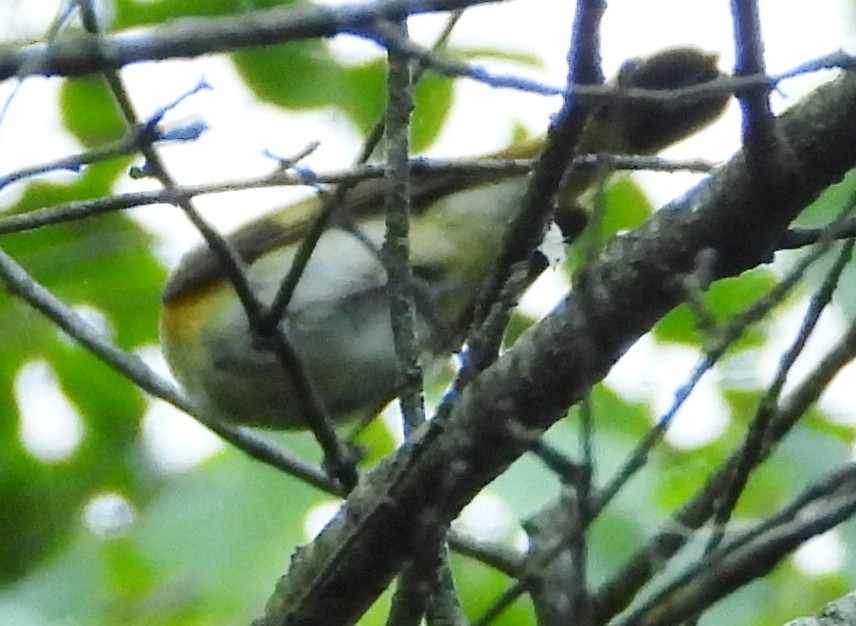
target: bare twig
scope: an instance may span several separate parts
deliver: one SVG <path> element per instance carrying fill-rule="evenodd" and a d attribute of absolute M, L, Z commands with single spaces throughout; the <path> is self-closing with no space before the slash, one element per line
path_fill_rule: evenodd
<path fill-rule="evenodd" d="M 549 131 L 544 149 L 538 159 L 523 201 L 522 210 L 509 231 L 514 235 L 506 244 L 490 281 L 481 296 L 474 324 L 475 331 L 468 338 L 468 355 L 456 384 L 465 384 L 495 359 L 502 331 L 514 298 L 504 294 L 507 285 L 512 285 L 516 291 L 525 287 L 525 281 L 518 282 L 515 277 L 528 274 L 530 261 L 535 250 L 540 243 L 552 217 L 552 199 L 573 156 L 573 152 L 583 132 L 590 110 L 578 101 L 569 89 Z M 597 84 L 603 81 L 600 59 L 600 22 L 606 7 L 602 0 L 579 0 L 576 4 L 573 31 L 568 56 L 568 85 Z M 525 582 L 512 587 L 490 607 L 477 623 L 486 625 L 502 612 L 516 598 L 515 591 Z M 566 598 L 566 607 L 576 606 L 585 591 L 567 588 L 564 592 L 574 597 Z M 575 527 L 585 526 L 587 522 L 574 515 Z M 548 571 L 536 571 L 533 576 L 536 580 L 539 573 L 549 575 Z"/>
<path fill-rule="evenodd" d="M 46 34 L 45 41 L 48 46 L 52 44 L 67 25 L 73 16 L 76 4 L 74 0 L 64 0 L 58 9 L 54 17 Z M 15 78 L 14 86 L 6 98 L 0 108 L 0 125 L 4 121 L 9 110 L 23 83 L 25 76 L 29 74 L 29 69 L 23 66 Z"/>
<path fill-rule="evenodd" d="M 356 484 L 357 478 L 355 464 L 344 446 L 338 439 L 318 393 L 297 354 L 283 333 L 274 328 L 272 333 L 264 334 L 262 329 L 263 307 L 253 292 L 243 268 L 243 262 L 228 242 L 209 226 L 189 200 L 182 200 L 179 206 L 199 231 L 216 256 L 244 309 L 250 328 L 265 340 L 264 347 L 276 355 L 295 391 L 295 396 L 308 423 L 324 452 L 325 465 L 347 490 Z M 105 77 L 127 123 L 132 127 L 140 125 L 136 112 L 119 74 L 115 69 L 104 69 Z M 146 159 L 146 173 L 156 179 L 166 188 L 174 188 L 176 184 L 157 151 L 149 144 L 142 144 L 139 149 Z M 78 0 L 85 29 L 100 41 L 104 40 L 90 0 Z M 154 116 L 153 121 L 158 120 L 163 116 L 163 109 Z"/>
<path fill-rule="evenodd" d="M 763 444 L 768 436 L 769 425 L 777 406 L 788 375 L 798 357 L 802 352 L 822 313 L 831 301 L 845 267 L 853 255 L 854 239 L 846 241 L 819 289 L 812 297 L 799 330 L 791 345 L 782 356 L 773 381 L 759 402 L 742 447 L 741 461 L 736 468 L 728 489 L 717 502 L 714 531 L 707 544 L 708 551 L 712 551 L 724 537 L 725 529 L 739 498 L 748 482 L 752 470 L 757 464 L 763 449 Z"/>
<path fill-rule="evenodd" d="M 856 510 L 856 466 L 849 464 L 819 481 L 773 518 L 774 522 L 765 525 L 764 532 L 747 531 L 748 537 L 738 537 L 704 559 L 688 568 L 665 588 L 640 605 L 611 622 L 611 626 L 672 626 L 702 611 L 718 600 L 751 581 L 765 575 L 786 556 L 805 541 L 834 527 L 852 516 Z"/>
<path fill-rule="evenodd" d="M 400 398 L 406 436 L 425 421 L 422 393 L 422 369 L 419 363 L 419 350 L 416 334 L 416 310 L 413 288 L 413 276 L 410 261 L 410 189 L 409 144 L 410 117 L 413 106 L 410 61 L 405 57 L 390 50 L 389 59 L 385 133 L 387 150 L 386 195 L 385 201 L 386 233 L 382 257 L 387 270 L 391 325 L 401 387 Z M 399 31 L 401 36 L 406 37 L 406 24 L 388 25 Z"/>
<path fill-rule="evenodd" d="M 124 351 L 114 345 L 98 330 L 93 327 L 36 281 L 8 255 L 0 249 L 0 280 L 11 293 L 21 298 L 67 333 L 101 360 L 151 395 L 164 400 L 191 415 L 225 440 L 251 456 L 326 491 L 341 494 L 341 488 L 319 469 L 288 453 L 267 439 L 249 431 L 228 426 L 207 416 L 173 385 L 153 372 L 139 357 Z"/>
<path fill-rule="evenodd" d="M 280 186 L 301 186 L 325 184 L 350 184 L 372 178 L 382 178 L 385 164 L 361 164 L 344 170 L 313 174 L 309 177 L 300 171 L 279 170 L 267 175 L 230 181 L 181 186 L 151 191 L 123 193 L 103 198 L 75 201 L 22 214 L 0 217 L 0 235 L 37 229 L 47 225 L 82 219 L 107 212 L 154 204 L 174 204 L 198 196 Z M 489 174 L 500 176 L 529 173 L 533 163 L 531 159 L 486 159 L 455 161 L 418 157 L 410 160 L 411 172 L 418 174 Z M 670 160 L 657 157 L 613 155 L 616 170 L 638 170 L 708 172 L 714 165 L 705 160 Z M 88 152 L 32 168 L 39 171 L 51 171 L 63 168 L 62 161 L 77 165 L 88 156 Z M 594 167 L 596 155 L 580 155 L 573 160 L 573 168 L 583 170 Z M 800 239 L 792 243 L 796 248 L 816 240 L 816 231 L 805 233 L 801 231 L 794 235 Z M 19 179 L 27 176 L 22 171 L 7 175 Z"/>
<path fill-rule="evenodd" d="M 743 109 L 743 143 L 749 162 L 761 162 L 769 159 L 770 150 L 780 149 L 774 128 L 775 123 L 769 100 L 769 89 L 761 86 L 736 92 Z M 736 67 L 734 73 L 738 76 L 765 75 L 764 49 L 757 0 L 731 0 L 731 9 L 733 18 Z"/>
<path fill-rule="evenodd" d="M 654 572 L 660 571 L 706 521 L 714 514 L 716 502 L 726 490 L 743 455 L 739 448 L 723 461 L 701 488 L 673 514 L 668 523 L 625 563 L 621 570 L 599 590 L 596 603 L 597 623 L 604 623 L 624 609 L 644 585 L 648 584 Z M 834 376 L 856 356 L 856 322 L 848 330 L 807 377 L 783 400 L 769 421 L 765 438 L 758 455 L 753 459 L 755 466 L 768 457 L 774 448 L 787 434 L 817 399 Z"/>

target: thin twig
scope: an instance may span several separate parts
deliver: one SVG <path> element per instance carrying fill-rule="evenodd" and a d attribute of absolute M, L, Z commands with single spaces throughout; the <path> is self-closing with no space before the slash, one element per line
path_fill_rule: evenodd
<path fill-rule="evenodd" d="M 386 221 L 386 233 L 382 254 L 388 278 L 390 318 L 400 382 L 399 396 L 404 424 L 405 437 L 425 421 L 422 387 L 422 371 L 416 333 L 416 308 L 413 287 L 413 275 L 410 263 L 410 190 L 409 143 L 410 117 L 413 105 L 410 61 L 405 57 L 390 50 L 389 57 L 385 134 L 386 138 L 387 162 L 385 207 Z M 389 25 L 401 31 L 401 35 L 406 37 L 406 24 Z"/>
<path fill-rule="evenodd" d="M 0 235 L 37 229 L 43 226 L 81 219 L 107 212 L 154 204 L 175 204 L 197 196 L 283 186 L 315 186 L 325 184 L 351 184 L 369 179 L 382 177 L 385 165 L 380 163 L 358 165 L 347 169 L 325 173 L 315 173 L 310 176 L 298 170 L 279 170 L 267 175 L 230 181 L 181 186 L 150 191 L 122 193 L 103 198 L 75 201 L 20 214 L 0 217 Z M 410 167 L 413 174 L 432 175 L 459 174 L 463 176 L 477 174 L 504 176 L 525 174 L 531 170 L 533 161 L 529 159 L 485 159 L 453 161 L 418 157 L 410 160 Z M 706 173 L 713 169 L 713 164 L 703 160 L 670 160 L 657 157 L 613 155 L 615 170 L 653 170 L 665 172 L 684 171 Z M 596 155 L 582 155 L 574 158 L 573 168 L 584 170 L 595 167 Z M 815 241 L 818 234 L 812 232 L 796 234 L 802 238 L 793 247 L 799 247 Z M 34 168 L 42 171 L 61 170 L 56 161 Z M 79 163 L 83 155 L 67 157 L 68 163 Z M 7 176 L 23 178 L 18 172 Z"/>
<path fill-rule="evenodd" d="M 58 36 L 68 24 L 72 17 L 76 6 L 76 0 L 64 0 L 58 9 L 51 23 L 45 38 L 46 46 L 51 46 L 56 40 Z M 15 78 L 14 86 L 0 108 L 0 125 L 4 122 L 12 103 L 22 87 L 25 77 L 29 72 L 29 68 L 23 68 Z"/>
<path fill-rule="evenodd" d="M 764 523 L 764 533 L 759 533 L 754 529 L 746 532 L 752 538 L 738 537 L 701 561 L 688 567 L 669 584 L 640 605 L 610 622 L 610 626 L 672 626 L 700 613 L 717 601 L 751 581 L 766 575 L 773 567 L 805 541 L 834 527 L 851 517 L 856 510 L 856 465 L 849 465 L 828 475 L 813 485 L 775 516 L 775 523 Z"/>
<path fill-rule="evenodd" d="M 724 536 L 726 526 L 730 519 L 738 500 L 749 480 L 752 468 L 756 466 L 763 447 L 763 442 L 767 438 L 770 421 L 774 414 L 789 373 L 798 357 L 802 352 L 811 334 L 815 329 L 822 313 L 830 303 L 843 272 L 852 257 L 854 243 L 852 239 L 844 243 L 842 248 L 820 287 L 811 299 L 801 325 L 792 343 L 781 357 L 774 379 L 759 402 L 742 447 L 741 460 L 737 466 L 729 488 L 717 502 L 714 531 L 708 541 L 706 549 L 709 552 L 716 548 Z"/>
<path fill-rule="evenodd" d="M 48 290 L 37 282 L 10 256 L 0 249 L 0 280 L 12 294 L 16 295 L 54 323 L 102 361 L 146 392 L 171 404 L 192 416 L 225 440 L 252 457 L 331 493 L 342 494 L 341 488 L 318 468 L 289 453 L 267 439 L 247 430 L 231 427 L 207 416 L 171 383 L 157 375 L 136 355 L 123 351 L 107 339 L 105 335 L 60 301 Z"/>
<path fill-rule="evenodd" d="M 700 489 L 680 507 L 651 539 L 627 561 L 620 571 L 600 588 L 595 602 L 597 623 L 604 623 L 624 609 L 645 585 L 651 580 L 654 573 L 663 569 L 670 560 L 690 539 L 695 531 L 714 514 L 716 502 L 727 487 L 742 456 L 742 451 L 738 449 L 720 464 Z M 854 322 L 809 375 L 781 402 L 778 411 L 771 417 L 760 455 L 754 459 L 756 466 L 769 456 L 775 447 L 787 434 L 817 399 L 834 376 L 856 356 L 856 322 Z"/>
<path fill-rule="evenodd" d="M 494 307 L 508 284 L 514 282 L 515 275 L 526 274 L 533 254 L 543 237 L 552 216 L 552 198 L 573 158 L 573 152 L 582 134 L 590 110 L 578 102 L 570 90 L 571 85 L 602 83 L 603 77 L 600 62 L 600 22 L 606 7 L 604 0 L 577 0 L 572 35 L 568 55 L 568 91 L 549 131 L 544 149 L 538 159 L 524 197 L 522 210 L 509 230 L 514 236 L 505 246 L 490 282 L 482 293 L 474 324 L 476 331 L 470 333 L 468 355 L 458 379 L 464 384 L 494 359 L 500 335 L 495 329 L 504 328 L 509 298 L 503 297 L 503 308 Z M 495 601 L 476 623 L 481 625 L 488 624 L 516 599 L 515 591 L 526 586 L 520 581 Z M 479 326 L 488 329 L 489 335 L 483 335 Z"/>
<path fill-rule="evenodd" d="M 357 477 L 355 465 L 345 447 L 338 439 L 318 393 L 296 352 L 282 332 L 275 331 L 265 336 L 260 333 L 263 307 L 253 292 L 243 268 L 243 263 L 229 243 L 209 226 L 189 200 L 179 201 L 179 206 L 203 236 L 207 244 L 216 255 L 244 310 L 251 329 L 266 339 L 265 345 L 277 358 L 294 389 L 301 411 L 324 452 L 325 466 L 348 490 L 356 484 Z M 117 71 L 108 68 L 104 73 L 106 79 L 127 123 L 133 127 L 141 124 L 122 80 Z M 151 145 L 142 144 L 139 149 L 146 159 L 146 172 L 157 180 L 166 188 L 174 188 L 176 184 L 156 150 Z M 100 42 L 103 36 L 90 0 L 78 0 L 85 28 Z M 164 115 L 161 110 L 153 119 L 157 120 Z"/>
<path fill-rule="evenodd" d="M 743 111 L 743 144 L 749 163 L 757 163 L 754 167 L 757 171 L 766 173 L 767 168 L 774 162 L 771 152 L 780 148 L 774 129 L 775 122 L 769 99 L 770 87 L 757 86 L 736 93 Z M 765 75 L 764 45 L 761 31 L 760 16 L 756 0 L 731 0 L 736 65 L 735 76 L 758 76 Z"/>

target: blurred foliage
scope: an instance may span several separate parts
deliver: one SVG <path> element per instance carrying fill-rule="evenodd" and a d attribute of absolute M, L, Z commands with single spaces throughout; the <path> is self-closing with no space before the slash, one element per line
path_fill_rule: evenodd
<path fill-rule="evenodd" d="M 839 183 L 828 188 L 815 203 L 804 212 L 797 221 L 797 225 L 804 227 L 818 227 L 835 220 L 846 210 L 852 215 L 851 207 L 856 197 L 856 172 L 852 172 Z M 849 318 L 856 316 L 856 269 L 851 262 L 845 269 L 835 294 L 834 305 Z M 830 254 L 810 268 L 807 277 L 807 282 L 819 284 L 833 262 L 833 256 Z M 799 258 L 799 253 L 792 253 L 785 258 L 792 262 Z"/>
<path fill-rule="evenodd" d="M 639 225 L 653 212 L 654 208 L 639 185 L 630 177 L 624 174 L 617 174 L 611 182 L 602 189 L 601 195 L 592 190 L 583 194 L 582 207 L 588 215 L 589 223 L 597 225 L 596 231 L 594 226 L 585 230 L 574 246 L 568 251 L 566 264 L 571 274 L 584 264 L 592 250 L 597 250 L 607 241 L 621 231 L 630 229 Z"/>
<path fill-rule="evenodd" d="M 71 344 L 51 323 L 5 292 L 0 290 L 0 323 L 3 329 L 0 369 L 0 440 L 4 449 L 0 459 L 0 514 L 4 536 L 19 540 L 0 542 L 0 582 L 14 579 L 58 547 L 70 525 L 75 525 L 81 505 L 95 488 L 144 488 L 150 479 L 136 467 L 137 422 L 146 405 L 141 393 L 83 349 Z M 152 237 L 124 215 L 114 213 L 84 221 L 72 222 L 1 238 L 0 245 L 41 283 L 71 306 L 83 306 L 102 314 L 116 342 L 127 350 L 155 343 L 158 294 L 166 273 L 151 255 Z M 27 453 L 20 442 L 13 384 L 22 366 L 33 360 L 45 361 L 56 374 L 67 397 L 80 412 L 86 434 L 82 447 L 71 459 L 59 465 L 40 464 Z M 71 200 L 107 196 L 118 173 L 127 166 L 127 162 L 92 165 L 72 184 L 32 182 L 12 212 L 22 212 Z"/>
<path fill-rule="evenodd" d="M 113 30 L 121 30 L 139 26 L 152 25 L 183 17 L 210 17 L 234 15 L 245 13 L 258 9 L 270 8 L 281 5 L 304 4 L 288 0 L 183 0 L 179 4 L 173 0 L 114 0 L 113 5 L 115 13 L 111 26 Z"/>
<path fill-rule="evenodd" d="M 105 80 L 99 76 L 87 76 L 64 81 L 61 87 L 59 103 L 63 125 L 73 135 L 87 148 L 106 144 L 120 139 L 126 131 L 127 127 Z"/>
<path fill-rule="evenodd" d="M 330 497 L 228 449 L 187 473 L 165 474 L 145 451 L 139 429 L 147 402 L 135 387 L 63 336 L 51 323 L 2 291 L 0 301 L 0 624 L 53 625 L 203 626 L 247 623 L 257 616 L 294 548 L 308 539 L 304 524 L 313 507 L 336 504 Z M 115 213 L 0 238 L 0 246 L 65 303 L 99 313 L 116 343 L 128 351 L 155 344 L 159 295 L 166 273 L 153 254 L 154 238 L 124 214 Z M 590 578 L 594 586 L 608 579 L 742 439 L 762 392 L 761 383 L 747 375 L 751 384 L 733 385 L 723 376 L 716 381 L 728 409 L 728 426 L 719 437 L 688 451 L 663 444 L 590 529 Z M 383 113 L 385 80 L 383 58 L 348 65 L 336 59 L 324 41 L 306 42 L 235 52 L 230 59 L 257 99 L 290 110 L 333 108 L 365 134 Z M 833 422 L 816 407 L 752 479 L 736 513 L 745 525 L 778 508 L 815 477 L 849 459 L 854 427 Z M 705 623 L 773 625 L 808 612 L 856 585 L 856 557 L 851 549 L 840 572 L 810 579 L 787 561 L 770 576 L 728 598 L 704 617 Z M 82 443 L 69 459 L 48 464 L 34 458 L 21 442 L 13 385 L 23 365 L 43 360 L 57 376 L 62 390 L 78 411 L 85 429 Z M 657 419 L 651 395 L 630 400 L 604 384 L 591 390 L 597 486 L 609 482 Z M 85 147 L 101 146 L 121 137 L 125 127 L 102 78 L 65 80 L 58 103 L 63 125 Z M 31 181 L 9 212 L 20 213 L 79 199 L 108 196 L 132 163 L 130 157 L 89 166 L 64 182 Z M 286 2 L 275 0 L 115 0 L 114 31 L 190 16 L 233 15 Z M 487 488 L 510 511 L 512 528 L 558 497 L 560 482 L 541 462 L 527 454 Z M 771 290 L 787 262 L 773 268 L 760 268 L 715 285 L 702 298 L 714 317 L 722 323 Z M 452 80 L 429 73 L 417 86 L 413 130 L 413 150 L 424 150 L 437 138 L 455 98 Z M 646 219 L 655 208 L 631 177 L 619 176 L 607 187 L 598 244 Z M 507 577 L 475 560 L 453 555 L 453 567 L 468 617 L 480 616 L 511 583 Z M 84 525 L 84 509 L 93 497 L 106 493 L 121 495 L 133 511 L 133 524 L 113 534 L 101 535 Z M 698 347 L 703 340 L 689 307 L 678 307 L 651 333 L 655 344 Z M 722 369 L 735 373 L 774 338 L 766 320 L 750 328 L 732 348 Z M 827 223 L 854 192 L 854 176 L 825 194 L 801 219 L 804 225 Z M 396 438 L 378 419 L 358 435 L 367 467 L 394 449 Z M 579 454 L 579 409 L 575 408 L 546 434 L 550 444 L 577 458 Z M 449 50 L 457 58 L 494 58 L 535 67 L 538 59 L 511 51 L 485 49 Z M 497 625 L 534 623 L 530 601 L 522 598 L 499 618 Z M 317 448 L 306 434 L 281 437 L 296 452 L 317 461 Z M 834 304 L 850 316 L 856 310 L 852 275 Z M 507 334 L 509 345 L 534 322 L 517 313 Z M 388 594 L 362 620 L 367 625 L 384 623 Z M 429 388 L 429 400 L 438 401 L 451 374 L 448 368 Z M 838 529 L 845 545 L 856 545 L 853 523 Z M 506 545 L 518 543 L 521 534 L 509 530 L 496 540 Z M 581 254 L 578 247 L 569 254 L 568 273 L 580 266 Z M 807 284 L 818 285 L 822 263 Z"/>
<path fill-rule="evenodd" d="M 736 278 L 726 279 L 714 282 L 703 296 L 703 303 L 708 312 L 719 322 L 726 322 L 769 292 L 778 281 L 775 274 L 768 268 L 760 267 L 748 271 Z M 659 340 L 694 346 L 704 339 L 698 328 L 699 321 L 696 314 L 685 304 L 671 311 L 656 327 L 655 334 Z M 740 337 L 735 347 L 739 351 L 762 345 L 767 337 L 762 323 L 747 329 Z"/>

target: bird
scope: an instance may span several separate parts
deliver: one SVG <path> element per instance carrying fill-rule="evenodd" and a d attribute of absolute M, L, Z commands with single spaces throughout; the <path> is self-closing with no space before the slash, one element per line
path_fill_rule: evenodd
<path fill-rule="evenodd" d="M 334 219 L 318 240 L 277 328 L 293 348 L 324 409 L 335 425 L 371 416 L 396 397 L 400 383 L 391 330 L 387 284 L 382 248 L 385 231 L 383 179 L 366 179 L 335 198 Z M 293 384 L 276 355 L 258 342 L 242 305 L 216 254 L 204 243 L 183 256 L 166 281 L 159 324 L 162 349 L 170 369 L 187 394 L 207 415 L 228 424 L 290 430 L 308 429 L 308 420 Z M 410 257 L 413 279 L 417 344 L 425 364 L 442 362 L 461 347 L 482 286 L 491 274 L 526 191 L 528 174 L 452 170 L 411 175 Z M 594 110 L 586 124 L 575 153 L 654 154 L 716 120 L 724 110 L 730 94 L 714 90 L 693 97 L 672 99 L 610 98 Z M 239 228 L 226 238 L 240 260 L 252 291 L 263 305 L 269 305 L 293 263 L 298 246 L 322 212 L 325 199 L 314 196 L 273 211 Z M 624 62 L 612 84 L 618 94 L 627 89 L 663 90 L 697 86 L 721 78 L 717 55 L 682 46 Z M 591 174 L 566 175 L 557 204 L 570 206 L 591 182 Z M 544 139 L 531 139 L 482 158 L 531 158 L 538 154 Z"/>

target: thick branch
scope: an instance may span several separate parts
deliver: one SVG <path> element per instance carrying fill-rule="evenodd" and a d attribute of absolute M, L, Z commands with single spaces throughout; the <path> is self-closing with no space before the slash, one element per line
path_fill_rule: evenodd
<path fill-rule="evenodd" d="M 210 18 L 190 18 L 178 19 L 155 28 L 102 37 L 84 36 L 60 40 L 50 44 L 0 51 L 0 80 L 31 75 L 52 75 L 75 76 L 117 69 L 134 62 L 196 57 L 207 54 L 232 52 L 244 48 L 282 43 L 289 41 L 332 36 L 369 27 L 378 19 L 396 20 L 411 14 L 453 10 L 498 0 L 380 0 L 375 2 L 330 6 L 306 5 L 281 7 L 244 14 Z"/>
<path fill-rule="evenodd" d="M 732 276 L 766 261 L 790 221 L 825 188 L 840 179 L 856 162 L 856 74 L 849 74 L 818 91 L 780 120 L 782 135 L 798 158 L 799 174 L 782 180 L 775 196 L 755 194 L 742 155 L 738 155 L 688 195 L 656 214 L 637 230 L 613 240 L 589 270 L 585 311 L 573 294 L 464 391 L 447 421 L 434 421 L 360 483 L 340 513 L 314 543 L 295 557 L 288 575 L 281 580 L 259 625 L 354 623 L 414 551 L 419 525 L 413 521 L 427 514 L 442 522 L 450 521 L 481 488 L 502 472 L 592 384 L 602 379 L 625 350 L 683 298 L 680 277 L 691 270 L 700 251 L 713 252 L 716 277 Z"/>

